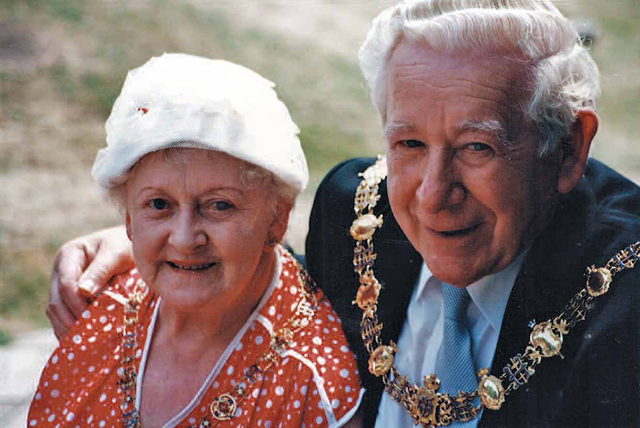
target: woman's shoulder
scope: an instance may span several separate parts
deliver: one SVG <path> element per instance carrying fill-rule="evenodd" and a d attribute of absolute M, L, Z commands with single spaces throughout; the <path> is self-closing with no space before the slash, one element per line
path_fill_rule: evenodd
<path fill-rule="evenodd" d="M 101 349 L 108 348 L 115 348 L 120 340 L 118 332 L 124 321 L 125 305 L 135 291 L 142 296 L 141 312 L 147 309 L 150 295 L 146 290 L 146 285 L 136 287 L 137 281 L 141 281 L 136 269 L 133 269 L 125 274 L 119 275 L 110 280 L 106 288 L 98 294 L 82 313 L 65 337 L 60 340 L 59 346 L 53 354 L 52 358 L 59 354 L 68 354 L 76 349 L 82 352 L 74 354 L 80 356 L 89 351 L 93 355 Z"/>
<path fill-rule="evenodd" d="M 290 287 L 284 287 L 276 292 L 285 294 L 286 303 L 278 308 L 285 312 L 291 307 L 295 318 L 296 309 L 305 294 L 309 295 L 311 312 L 303 312 L 307 320 L 304 327 L 296 331 L 288 349 L 283 354 L 282 368 L 286 373 L 289 369 L 297 384 L 307 385 L 301 390 L 305 392 L 305 406 L 304 417 L 306 425 L 338 427 L 350 419 L 358 408 L 361 397 L 361 390 L 358 371 L 354 356 L 349 348 L 341 326 L 341 321 L 320 289 L 314 288 L 312 283 L 304 283 L 311 280 L 302 267 L 290 260 L 288 256 L 284 254 L 283 267 L 284 283 L 292 283 L 291 278 L 296 274 L 299 291 L 294 292 Z M 277 322 L 274 327 L 279 327 Z"/>
<path fill-rule="evenodd" d="M 116 276 L 111 279 L 106 288 L 97 297 L 106 296 L 124 305 L 128 300 L 135 297 L 134 294 L 137 294 L 140 298 L 145 297 L 148 293 L 148 287 L 142 279 L 136 267 L 125 273 Z"/>
<path fill-rule="evenodd" d="M 133 270 L 111 280 L 106 289 L 96 297 L 80 316 L 75 324 L 62 339 L 43 369 L 37 391 L 31 405 L 29 419 L 37 421 L 51 421 L 51 414 L 47 413 L 48 408 L 60 417 L 64 409 L 73 417 L 81 418 L 86 416 L 89 407 L 93 412 L 97 407 L 107 405 L 104 397 L 116 397 L 115 389 L 110 392 L 110 388 L 116 388 L 114 377 L 120 365 L 118 348 L 122 345 L 121 333 L 124 320 L 124 305 L 133 294 L 147 288 L 135 285 L 140 276 Z M 142 311 L 148 312 L 153 306 L 152 300 L 148 293 L 144 292 L 139 314 L 140 324 L 144 324 L 145 316 Z M 76 397 L 71 408 L 69 404 L 69 397 Z"/>
<path fill-rule="evenodd" d="M 105 289 L 98 294 L 82 313 L 65 337 L 61 339 L 58 347 L 54 352 L 50 360 L 58 361 L 62 356 L 66 356 L 66 360 L 72 361 L 76 358 L 81 358 L 85 355 L 99 355 L 102 349 L 113 349 L 120 343 L 119 332 L 124 320 L 125 305 L 132 295 L 136 286 L 136 282 L 141 279 L 134 268 L 125 274 L 114 277 Z M 138 289 L 134 292 L 139 292 L 143 296 L 141 310 L 145 308 L 149 297 L 145 285 L 142 289 L 138 284 Z M 72 364 L 77 365 L 77 359 Z M 109 355 L 113 354 L 112 350 Z"/>
<path fill-rule="evenodd" d="M 123 321 L 125 305 L 133 299 L 137 299 L 139 303 L 139 316 L 143 316 L 148 308 L 151 296 L 146 285 L 142 280 L 139 275 L 135 267 L 126 273 L 113 277 L 109 282 L 106 288 L 98 293 L 94 299 L 80 316 L 70 332 L 79 330 L 82 331 L 86 330 L 96 332 L 101 331 L 105 333 L 111 331 L 113 327 L 119 326 Z M 99 325 L 103 325 L 101 329 Z"/>
<path fill-rule="evenodd" d="M 342 332 L 340 321 L 327 300 L 322 298 L 318 303 L 314 314 L 308 326 L 298 332 L 291 347 L 284 354 L 284 370 L 291 368 L 296 374 L 296 382 L 308 385 L 301 390 L 306 392 L 305 397 L 304 423 L 308 426 L 321 426 L 340 427 L 351 418 L 359 406 L 363 391 L 360 385 L 358 369 L 353 355 Z"/>

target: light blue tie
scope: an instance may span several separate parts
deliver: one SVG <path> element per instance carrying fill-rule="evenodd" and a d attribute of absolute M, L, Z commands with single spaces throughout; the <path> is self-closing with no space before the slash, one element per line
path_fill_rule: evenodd
<path fill-rule="evenodd" d="M 442 282 L 441 287 L 443 299 L 444 317 L 444 328 L 443 341 L 437 356 L 436 367 L 436 375 L 441 381 L 439 392 L 454 395 L 460 390 L 470 393 L 476 389 L 478 385 L 471 348 L 471 339 L 467 324 L 466 314 L 471 298 L 466 288 L 458 288 Z M 466 422 L 454 422 L 450 427 L 459 428 L 476 427 L 479 418 Z"/>

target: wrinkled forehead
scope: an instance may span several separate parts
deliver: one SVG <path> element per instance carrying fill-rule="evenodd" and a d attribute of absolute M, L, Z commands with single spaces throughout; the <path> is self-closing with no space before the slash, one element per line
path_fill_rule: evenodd
<path fill-rule="evenodd" d="M 198 165 L 201 173 L 206 173 L 202 178 L 233 182 L 238 181 L 242 184 L 241 178 L 248 172 L 255 170 L 260 170 L 260 168 L 250 163 L 232 156 L 224 152 L 215 150 L 183 147 L 172 147 L 151 152 L 142 157 L 130 170 L 128 183 L 134 181 L 139 182 L 152 175 L 161 177 L 172 171 L 177 167 L 186 167 L 187 171 Z"/>
<path fill-rule="evenodd" d="M 431 80 L 434 86 L 445 88 L 459 84 L 465 84 L 490 87 L 497 87 L 516 94 L 521 94 L 521 90 L 527 87 L 534 70 L 534 64 L 530 61 L 524 59 L 517 52 L 501 49 L 487 49 L 480 51 L 465 49 L 456 49 L 446 50 L 434 48 L 421 42 L 405 40 L 399 43 L 390 55 L 387 68 L 388 84 L 399 78 Z"/>
<path fill-rule="evenodd" d="M 515 116 L 519 119 L 532 94 L 532 80 L 533 68 L 531 64 L 497 50 L 490 50 L 481 53 L 464 50 L 447 51 L 434 49 L 419 42 L 402 41 L 395 49 L 388 62 L 387 75 L 387 102 L 388 106 L 386 122 L 398 103 L 410 104 L 412 108 L 436 109 L 456 103 L 464 104 L 471 101 L 489 109 L 493 109 L 506 118 Z"/>

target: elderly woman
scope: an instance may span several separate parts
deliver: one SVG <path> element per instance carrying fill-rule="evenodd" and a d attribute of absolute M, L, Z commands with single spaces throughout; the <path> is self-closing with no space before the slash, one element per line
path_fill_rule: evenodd
<path fill-rule="evenodd" d="M 355 415 L 361 396 L 357 370 L 334 311 L 293 256 L 278 244 L 286 230 L 289 212 L 308 179 L 306 162 L 297 135 L 298 130 L 268 81 L 248 69 L 231 63 L 179 54 L 166 54 L 129 73 L 106 126 L 108 147 L 99 151 L 91 174 L 122 208 L 136 264 L 133 270 L 112 280 L 109 287 L 95 299 L 64 338 L 45 367 L 29 415 L 29 426 L 222 427 L 301 427 L 359 425 Z"/>

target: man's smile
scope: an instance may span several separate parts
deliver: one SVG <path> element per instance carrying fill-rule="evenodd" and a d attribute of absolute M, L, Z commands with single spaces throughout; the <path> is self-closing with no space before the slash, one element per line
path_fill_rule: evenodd
<path fill-rule="evenodd" d="M 469 227 L 456 228 L 441 230 L 436 230 L 426 227 L 429 231 L 443 237 L 460 237 L 468 235 L 472 233 L 478 229 L 483 223 L 479 222 Z"/>

